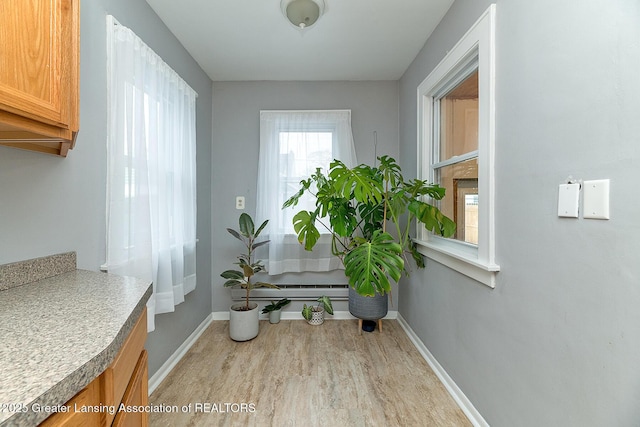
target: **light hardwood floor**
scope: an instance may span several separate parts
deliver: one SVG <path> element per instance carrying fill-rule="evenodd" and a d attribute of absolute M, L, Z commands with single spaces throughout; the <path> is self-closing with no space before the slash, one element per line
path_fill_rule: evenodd
<path fill-rule="evenodd" d="M 471 424 L 446 391 L 428 365 L 410 341 L 396 320 L 384 320 L 382 333 L 376 332 L 358 334 L 357 320 L 328 320 L 321 326 L 311 326 L 301 319 L 273 324 L 261 320 L 259 336 L 250 342 L 238 343 L 228 338 L 228 321 L 214 321 L 169 375 L 150 397 L 151 405 L 177 405 L 178 413 L 151 413 L 150 426 L 418 426 L 467 426 Z M 182 412 L 182 406 L 189 406 L 190 410 Z"/>

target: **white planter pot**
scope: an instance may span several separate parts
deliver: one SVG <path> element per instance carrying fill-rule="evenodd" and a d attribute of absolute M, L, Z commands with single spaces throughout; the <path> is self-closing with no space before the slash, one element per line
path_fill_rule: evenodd
<path fill-rule="evenodd" d="M 311 320 L 308 320 L 308 323 L 312 325 L 319 325 L 323 324 L 324 320 L 324 310 L 323 306 L 318 308 L 314 307 L 312 312 L 312 316 Z M 317 309 L 319 311 L 314 311 Z"/>
<path fill-rule="evenodd" d="M 280 322 L 281 316 L 281 309 L 279 310 L 274 310 L 270 312 L 269 313 L 269 322 L 272 324 L 276 324 Z"/>
<path fill-rule="evenodd" d="M 246 306 L 244 302 L 231 305 L 229 312 L 230 321 L 229 326 L 229 334 L 231 339 L 235 341 L 247 341 L 257 337 L 259 330 L 259 312 L 257 303 L 249 303 L 250 311 L 245 311 L 237 310 L 238 308 Z"/>

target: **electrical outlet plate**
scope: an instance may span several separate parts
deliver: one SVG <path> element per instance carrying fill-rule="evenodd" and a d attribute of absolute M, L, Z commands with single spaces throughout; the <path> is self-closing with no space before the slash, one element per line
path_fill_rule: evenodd
<path fill-rule="evenodd" d="M 236 209 L 241 210 L 245 209 L 245 198 L 242 196 L 237 196 L 236 199 Z"/>
<path fill-rule="evenodd" d="M 563 184 L 559 186 L 558 201 L 558 216 L 563 217 L 578 218 L 579 204 L 579 198 L 580 184 L 577 183 L 573 184 Z"/>
<path fill-rule="evenodd" d="M 610 216 L 609 209 L 609 195 L 610 179 L 604 179 L 600 180 L 584 181 L 584 218 L 589 219 L 599 219 L 608 220 Z"/>

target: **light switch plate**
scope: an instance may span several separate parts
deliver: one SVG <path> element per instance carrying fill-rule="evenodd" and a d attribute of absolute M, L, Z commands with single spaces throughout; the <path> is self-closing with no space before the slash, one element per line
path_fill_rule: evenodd
<path fill-rule="evenodd" d="M 558 201 L 558 217 L 565 217 L 578 218 L 579 198 L 580 184 L 562 184 L 559 186 Z"/>
<path fill-rule="evenodd" d="M 603 219 L 607 220 L 610 218 L 609 207 L 609 199 L 610 179 L 604 179 L 600 180 L 584 181 L 584 218 L 589 219 Z"/>

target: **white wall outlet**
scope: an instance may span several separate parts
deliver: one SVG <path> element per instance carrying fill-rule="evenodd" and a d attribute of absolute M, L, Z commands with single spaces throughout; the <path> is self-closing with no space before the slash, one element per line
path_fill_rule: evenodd
<path fill-rule="evenodd" d="M 245 197 L 243 196 L 237 196 L 236 199 L 236 209 L 240 210 L 244 210 L 245 208 Z"/>
<path fill-rule="evenodd" d="M 579 206 L 579 201 L 580 183 L 574 183 L 572 184 L 562 184 L 559 186 L 558 201 L 558 217 L 565 217 L 578 218 Z"/>
<path fill-rule="evenodd" d="M 583 217 L 587 219 L 600 219 L 609 220 L 609 197 L 610 179 L 603 179 L 599 180 L 584 181 L 584 213 Z"/>

